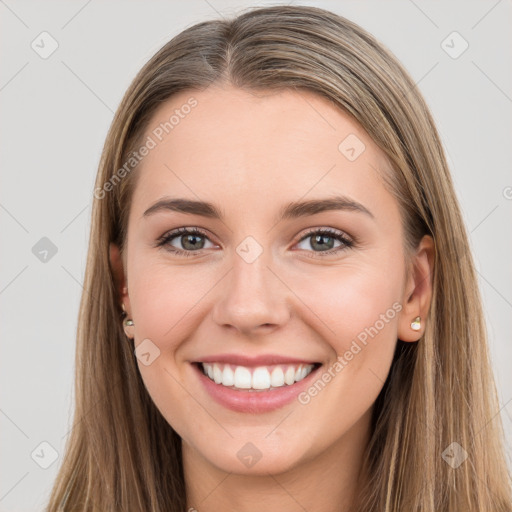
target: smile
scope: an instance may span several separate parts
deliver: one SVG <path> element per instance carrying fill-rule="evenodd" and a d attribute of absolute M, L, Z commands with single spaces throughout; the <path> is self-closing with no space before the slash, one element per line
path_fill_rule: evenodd
<path fill-rule="evenodd" d="M 266 366 L 250 367 L 220 363 L 199 363 L 204 375 L 214 382 L 228 388 L 234 389 L 260 391 L 269 390 L 285 386 L 289 386 L 306 378 L 318 365 L 312 364 L 283 364 Z"/>

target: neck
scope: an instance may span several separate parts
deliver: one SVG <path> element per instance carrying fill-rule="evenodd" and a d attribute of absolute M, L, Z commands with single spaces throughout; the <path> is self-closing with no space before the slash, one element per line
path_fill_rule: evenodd
<path fill-rule="evenodd" d="M 221 510 L 237 510 L 237 512 L 259 512 L 263 510 L 270 512 L 296 512 L 306 510 L 310 512 L 352 512 L 359 490 L 363 484 L 361 476 L 363 456 L 367 445 L 370 425 L 371 409 L 362 417 L 360 421 L 333 444 L 325 446 L 323 450 L 310 459 L 298 461 L 293 467 L 282 473 L 259 475 L 236 474 L 224 471 L 209 462 L 187 443 L 182 442 L 183 464 L 187 495 L 187 511 L 214 512 Z"/>

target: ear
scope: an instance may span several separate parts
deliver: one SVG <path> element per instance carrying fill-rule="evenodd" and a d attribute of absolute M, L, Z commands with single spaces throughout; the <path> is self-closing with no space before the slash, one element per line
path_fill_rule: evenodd
<path fill-rule="evenodd" d="M 432 295 L 434 263 L 435 249 L 433 238 L 429 235 L 425 235 L 420 242 L 411 263 L 411 270 L 407 280 L 402 299 L 402 310 L 400 316 L 398 328 L 398 338 L 405 342 L 414 342 L 419 340 L 425 331 L 425 324 L 430 306 Z M 419 315 L 421 323 L 420 329 L 416 331 L 411 328 L 411 323 Z"/>
<path fill-rule="evenodd" d="M 129 313 L 130 309 L 128 290 L 121 253 L 118 246 L 114 243 L 110 243 L 109 250 L 109 254 L 110 264 L 120 305 L 124 304 L 127 313 Z"/>

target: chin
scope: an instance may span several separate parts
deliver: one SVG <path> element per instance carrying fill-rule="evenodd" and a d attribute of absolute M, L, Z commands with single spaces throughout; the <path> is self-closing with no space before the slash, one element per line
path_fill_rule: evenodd
<path fill-rule="evenodd" d="M 304 455 L 304 444 L 297 446 L 286 444 L 280 438 L 271 440 L 265 438 L 270 429 L 266 429 L 262 436 L 240 435 L 232 438 L 215 441 L 210 440 L 207 446 L 196 445 L 192 448 L 201 457 L 220 470 L 231 474 L 262 476 L 283 473 L 299 465 Z"/>

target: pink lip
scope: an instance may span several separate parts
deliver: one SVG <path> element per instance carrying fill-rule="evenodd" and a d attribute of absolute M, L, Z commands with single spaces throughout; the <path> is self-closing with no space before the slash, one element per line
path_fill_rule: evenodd
<path fill-rule="evenodd" d="M 275 365 L 280 364 L 313 364 L 317 361 L 312 361 L 301 359 L 282 356 L 274 354 L 262 355 L 254 357 L 244 356 L 246 355 L 226 354 L 220 354 L 212 356 L 208 356 L 197 360 L 196 363 L 202 362 L 207 363 L 220 363 L 236 365 L 250 367 Z"/>
<path fill-rule="evenodd" d="M 297 398 L 297 396 L 307 388 L 316 377 L 320 366 L 316 368 L 304 379 L 291 385 L 285 385 L 281 387 L 267 390 L 258 391 L 238 390 L 226 387 L 213 381 L 204 374 L 200 364 L 192 363 L 192 366 L 204 388 L 213 399 L 221 405 L 236 412 L 251 413 L 260 413 L 269 412 L 280 408 L 290 403 Z M 286 362 L 293 361 L 286 358 Z M 235 361 L 240 361 L 239 357 Z"/>

